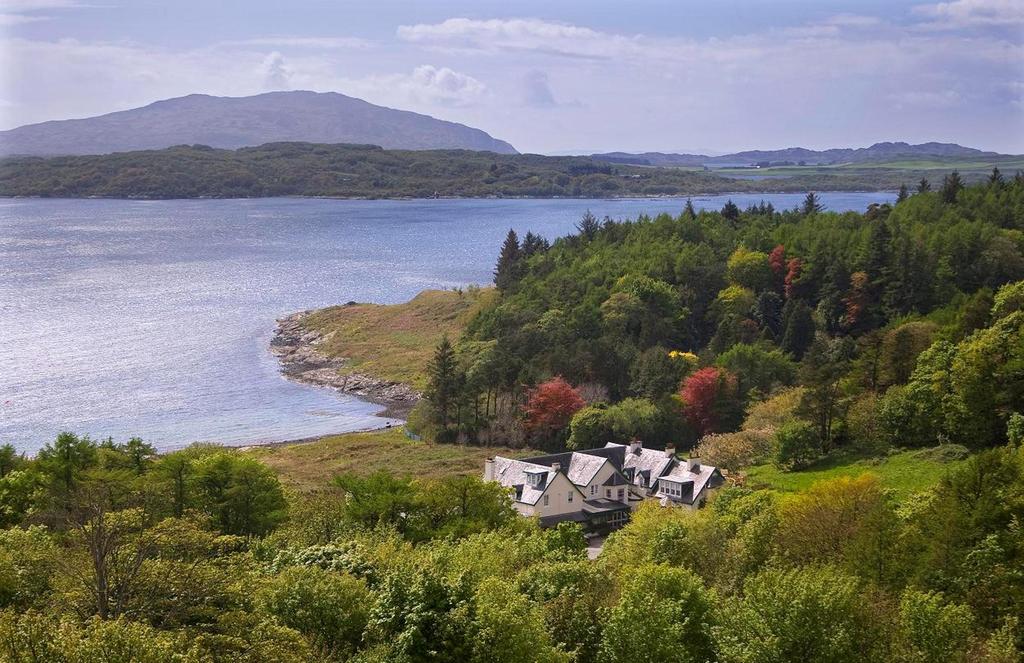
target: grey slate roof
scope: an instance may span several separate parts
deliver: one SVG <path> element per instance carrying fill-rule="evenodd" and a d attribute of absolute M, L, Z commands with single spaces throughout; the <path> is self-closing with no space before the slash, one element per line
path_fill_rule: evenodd
<path fill-rule="evenodd" d="M 716 467 L 702 464 L 697 472 L 688 471 L 685 464 L 680 464 L 661 479 L 682 483 L 682 496 L 669 495 L 660 490 L 660 484 L 657 496 L 690 504 L 708 487 L 714 488 L 725 480 Z"/>
<path fill-rule="evenodd" d="M 619 447 L 623 450 L 623 469 L 632 468 L 634 475 L 633 484 L 649 489 L 655 488 L 657 479 L 670 470 L 672 465 L 676 462 L 673 457 L 666 456 L 665 452 L 661 450 L 640 448 L 638 453 L 632 453 L 627 446 L 613 443 L 608 443 L 604 449 Z"/>
<path fill-rule="evenodd" d="M 603 457 L 598 456 L 585 452 L 566 452 L 558 454 L 553 454 L 521 459 L 526 462 L 549 467 L 556 462 L 560 464 L 562 470 L 573 484 L 580 486 L 587 486 L 607 460 Z"/>
<path fill-rule="evenodd" d="M 554 478 L 555 474 L 549 467 L 521 460 L 511 459 L 498 456 L 494 458 L 494 479 L 503 486 L 516 489 L 516 501 L 534 506 L 543 494 L 546 488 Z M 528 471 L 545 473 L 544 486 L 539 489 L 529 485 L 527 475 Z"/>

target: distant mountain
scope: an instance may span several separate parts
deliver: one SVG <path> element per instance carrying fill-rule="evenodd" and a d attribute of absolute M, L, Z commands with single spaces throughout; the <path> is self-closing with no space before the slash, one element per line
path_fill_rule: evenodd
<path fill-rule="evenodd" d="M 388 149 L 463 149 L 511 154 L 518 153 L 509 143 L 494 138 L 482 130 L 416 113 L 383 107 L 337 93 L 290 91 L 269 93 L 246 97 L 217 97 L 199 94 L 159 101 L 143 107 L 90 118 L 45 122 L 0 132 L 0 155 L 82 155 L 164 148 L 177 145 L 196 144 L 229 149 L 287 141 L 372 144 Z"/>
<path fill-rule="evenodd" d="M 615 152 L 590 155 L 595 159 L 615 163 L 652 166 L 701 167 L 753 166 L 758 164 L 785 165 L 811 165 L 883 162 L 907 159 L 939 159 L 980 157 L 985 158 L 1001 156 L 997 153 L 983 151 L 954 144 L 932 142 L 914 145 L 903 142 L 881 142 L 866 148 L 842 148 L 819 151 L 796 147 L 777 150 L 752 150 L 717 156 L 650 152 L 636 154 L 621 152 Z"/>

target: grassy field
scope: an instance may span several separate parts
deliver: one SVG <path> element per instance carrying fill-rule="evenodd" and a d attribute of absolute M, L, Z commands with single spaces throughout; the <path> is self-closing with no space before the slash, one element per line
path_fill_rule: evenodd
<path fill-rule="evenodd" d="M 497 294 L 492 288 L 459 291 L 430 290 L 422 292 L 409 302 L 395 305 L 361 304 L 329 307 L 316 312 L 307 319 L 306 326 L 326 334 L 334 333 L 319 346 L 329 356 L 348 359 L 347 368 L 351 371 L 409 384 L 422 391 L 425 385 L 425 368 L 436 346 L 445 333 L 454 340 L 468 321 Z"/>
<path fill-rule="evenodd" d="M 885 487 L 890 489 L 902 497 L 927 489 L 934 485 L 952 468 L 963 461 L 942 462 L 927 458 L 922 458 L 920 452 L 905 451 L 880 459 L 856 459 L 840 457 L 830 457 L 803 471 L 783 471 L 770 464 L 753 466 L 746 470 L 746 481 L 748 486 L 754 488 L 768 487 L 785 492 L 794 492 L 804 490 L 819 481 L 845 476 L 853 477 L 868 473 L 877 476 Z"/>
<path fill-rule="evenodd" d="M 529 450 L 514 450 L 498 447 L 479 447 L 430 443 L 408 439 L 400 427 L 378 431 L 330 436 L 311 442 L 276 446 L 254 447 L 246 451 L 275 470 L 284 484 L 300 492 L 326 487 L 334 476 L 344 473 L 369 474 L 379 469 L 387 470 L 396 475 L 407 475 L 419 478 L 437 478 L 454 474 L 465 475 L 482 473 L 485 458 L 495 455 L 529 455 Z"/>

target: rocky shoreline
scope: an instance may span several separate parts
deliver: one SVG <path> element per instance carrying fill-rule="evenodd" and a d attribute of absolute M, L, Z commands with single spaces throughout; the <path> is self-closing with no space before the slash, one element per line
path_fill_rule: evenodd
<path fill-rule="evenodd" d="M 314 311 L 308 310 L 294 313 L 277 320 L 277 326 L 270 345 L 271 352 L 278 357 L 282 372 L 287 378 L 303 383 L 333 389 L 385 407 L 377 416 L 404 419 L 422 395 L 407 384 L 384 380 L 368 375 L 347 370 L 347 361 L 343 358 L 330 358 L 318 350 L 318 346 L 330 336 L 305 327 L 304 322 Z"/>

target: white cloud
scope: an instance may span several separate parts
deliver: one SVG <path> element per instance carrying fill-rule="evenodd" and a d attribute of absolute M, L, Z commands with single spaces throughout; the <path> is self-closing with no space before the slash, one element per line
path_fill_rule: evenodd
<path fill-rule="evenodd" d="M 82 7 L 89 6 L 75 0 L 5 0 L 3 4 L 6 11 L 16 13 L 37 11 L 53 9 L 61 9 Z"/>
<path fill-rule="evenodd" d="M 3 11 L 0 15 L 0 27 L 9 27 L 22 24 L 50 20 L 51 16 L 33 13 L 46 10 L 78 8 L 87 6 L 73 0 L 5 0 L 0 7 Z"/>
<path fill-rule="evenodd" d="M 842 13 L 833 16 L 825 20 L 824 23 L 841 27 L 860 28 L 866 28 L 880 25 L 883 22 L 879 18 L 874 16 L 860 15 L 848 13 Z"/>
<path fill-rule="evenodd" d="M 50 17 L 43 16 L 20 14 L 0 13 L 0 27 L 12 26 L 37 21 L 46 20 Z"/>
<path fill-rule="evenodd" d="M 890 95 L 890 99 L 899 108 L 918 108 L 939 109 L 957 106 L 963 102 L 963 96 L 957 91 L 950 89 L 944 90 L 911 90 L 901 91 Z"/>
<path fill-rule="evenodd" d="M 589 28 L 531 18 L 477 20 L 465 18 L 451 18 L 437 24 L 400 25 L 397 31 L 398 37 L 408 42 L 457 50 L 496 52 L 511 50 L 524 50 L 582 57 L 603 58 L 612 57 L 625 51 L 636 51 L 640 46 L 631 38 L 600 32 Z"/>
<path fill-rule="evenodd" d="M 914 12 L 930 20 L 923 27 L 939 29 L 960 29 L 978 27 L 1024 26 L 1024 3 L 1019 0 L 953 0 L 936 4 L 915 6 Z"/>
<path fill-rule="evenodd" d="M 378 93 L 389 90 L 402 92 L 410 101 L 445 106 L 460 106 L 472 104 L 480 100 L 486 92 L 486 86 L 474 77 L 448 68 L 425 64 L 415 67 L 410 74 L 397 74 L 369 77 L 363 81 L 355 81 L 355 85 L 367 85 L 378 88 Z"/>
<path fill-rule="evenodd" d="M 290 80 L 291 73 L 285 64 L 283 55 L 279 51 L 275 51 L 266 56 L 262 64 L 263 73 L 264 73 L 265 88 L 272 91 L 279 90 L 286 90 L 291 87 Z"/>
<path fill-rule="evenodd" d="M 290 36 L 271 36 L 221 42 L 221 46 L 232 47 L 240 46 L 269 47 L 281 47 L 328 50 L 333 49 L 353 49 L 360 50 L 372 48 L 374 44 L 371 40 L 351 37 L 312 37 Z"/>
<path fill-rule="evenodd" d="M 538 108 L 549 108 L 558 105 L 549 84 L 548 77 L 545 72 L 537 70 L 532 70 L 527 72 L 523 78 L 523 100 L 525 105 Z"/>

